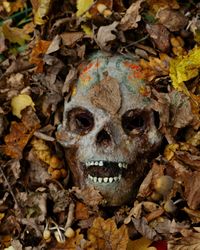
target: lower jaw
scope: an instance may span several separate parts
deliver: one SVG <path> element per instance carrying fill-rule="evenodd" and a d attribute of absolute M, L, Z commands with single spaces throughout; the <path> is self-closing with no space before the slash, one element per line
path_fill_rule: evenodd
<path fill-rule="evenodd" d="M 86 181 L 86 185 L 88 186 L 92 186 L 101 193 L 106 202 L 105 205 L 108 206 L 120 206 L 124 204 L 130 202 L 128 201 L 133 200 L 137 193 L 134 183 L 126 183 L 126 181 L 122 179 L 121 181 L 110 183 L 96 183 L 92 182 L 89 180 Z"/>

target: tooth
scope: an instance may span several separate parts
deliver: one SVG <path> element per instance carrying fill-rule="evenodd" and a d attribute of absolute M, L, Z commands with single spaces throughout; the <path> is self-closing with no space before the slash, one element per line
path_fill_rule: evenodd
<path fill-rule="evenodd" d="M 109 179 L 110 184 L 111 183 L 113 182 L 113 178 L 111 176 Z"/>
<path fill-rule="evenodd" d="M 127 169 L 127 164 L 125 163 L 123 163 L 123 168 Z"/>
<path fill-rule="evenodd" d="M 92 161 L 91 160 L 90 165 L 94 165 L 94 162 Z"/>
<path fill-rule="evenodd" d="M 121 162 L 119 163 L 118 164 L 119 168 L 122 168 L 123 166 Z"/>
<path fill-rule="evenodd" d="M 118 177 L 119 181 L 120 180 L 122 176 L 120 174 Z"/>
<path fill-rule="evenodd" d="M 114 177 L 114 181 L 117 181 L 119 178 L 120 177 Z"/>
<path fill-rule="evenodd" d="M 100 164 L 96 161 L 95 163 L 94 161 L 94 165 L 96 165 L 96 166 Z"/>
<path fill-rule="evenodd" d="M 100 161 L 99 164 L 99 166 L 103 166 L 103 161 Z"/>
<path fill-rule="evenodd" d="M 86 162 L 86 165 L 87 167 L 91 165 L 90 164 L 89 162 Z"/>
<path fill-rule="evenodd" d="M 101 183 L 103 179 L 100 177 L 98 179 L 99 184 L 100 183 Z"/>
<path fill-rule="evenodd" d="M 88 175 L 88 178 L 92 180 L 93 180 L 93 177 L 90 175 Z"/>
<path fill-rule="evenodd" d="M 106 183 L 108 182 L 108 177 L 106 177 L 102 180 Z"/>
<path fill-rule="evenodd" d="M 97 180 L 97 177 L 93 177 L 93 180 L 96 184 Z"/>

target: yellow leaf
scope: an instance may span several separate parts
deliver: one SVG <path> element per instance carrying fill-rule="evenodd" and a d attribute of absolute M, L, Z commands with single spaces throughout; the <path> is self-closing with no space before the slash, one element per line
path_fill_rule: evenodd
<path fill-rule="evenodd" d="M 53 1 L 50 0 L 32 0 L 31 2 L 33 7 L 34 17 L 34 23 L 38 25 L 43 25 L 46 21 L 48 18 L 47 16 L 49 12 L 51 6 L 51 2 Z"/>
<path fill-rule="evenodd" d="M 200 47 L 195 47 L 195 48 L 191 50 L 188 54 L 184 56 L 180 56 L 170 61 L 170 76 L 172 80 L 172 84 L 175 89 L 185 92 L 185 94 L 189 95 L 189 92 L 186 87 L 183 81 L 187 81 L 197 76 L 200 68 Z"/>
<path fill-rule="evenodd" d="M 12 98 L 11 103 L 12 111 L 13 115 L 18 116 L 16 117 L 21 118 L 21 111 L 27 107 L 30 106 L 34 109 L 34 105 L 35 105 L 30 96 L 25 94 L 19 94 L 19 95 Z"/>
<path fill-rule="evenodd" d="M 81 27 L 85 33 L 87 35 L 92 37 L 93 35 L 92 29 L 88 26 L 88 25 L 85 24 L 81 25 Z"/>
<path fill-rule="evenodd" d="M 148 239 L 147 239 L 144 237 L 141 238 L 137 240 L 131 241 L 133 240 L 129 240 L 127 248 L 127 250 L 156 250 L 156 248 L 154 247 L 149 247 L 152 243 L 152 241 Z"/>
<path fill-rule="evenodd" d="M 4 37 L 10 41 L 12 43 L 19 43 L 17 44 L 22 45 L 24 44 L 26 40 L 30 40 L 31 38 L 28 34 L 24 33 L 24 30 L 19 28 L 14 27 L 10 27 L 11 21 L 9 20 L 7 21 L 5 21 L 2 26 L 2 31 L 4 35 Z"/>
<path fill-rule="evenodd" d="M 170 144 L 166 146 L 164 153 L 164 157 L 169 161 L 173 158 L 174 154 L 179 148 L 179 144 Z"/>
<path fill-rule="evenodd" d="M 92 5 L 94 1 L 92 0 L 77 0 L 77 11 L 76 13 L 77 17 L 78 17 L 84 14 Z M 90 14 L 88 13 L 87 12 L 85 16 L 87 17 L 90 17 Z"/>
<path fill-rule="evenodd" d="M 88 250 L 99 249 L 106 249 L 121 250 L 125 250 L 127 249 L 128 237 L 129 239 L 127 229 L 125 225 L 123 225 L 118 229 L 113 219 L 109 219 L 105 220 L 103 218 L 99 217 L 94 220 L 92 227 L 88 230 L 88 238 L 90 241 L 90 245 L 88 249 Z"/>

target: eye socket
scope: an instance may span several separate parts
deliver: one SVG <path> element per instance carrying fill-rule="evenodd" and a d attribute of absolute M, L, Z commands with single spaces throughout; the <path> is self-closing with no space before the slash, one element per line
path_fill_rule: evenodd
<path fill-rule="evenodd" d="M 131 134 L 139 134 L 139 133 L 144 131 L 146 127 L 146 115 L 144 111 L 136 110 L 128 110 L 122 117 L 122 126 L 126 134 L 130 135 Z"/>
<path fill-rule="evenodd" d="M 81 108 L 75 108 L 68 112 L 68 121 L 69 129 L 74 132 L 82 135 L 86 134 L 90 131 L 91 131 L 94 125 L 94 119 L 92 113 L 90 113 L 87 109 Z"/>

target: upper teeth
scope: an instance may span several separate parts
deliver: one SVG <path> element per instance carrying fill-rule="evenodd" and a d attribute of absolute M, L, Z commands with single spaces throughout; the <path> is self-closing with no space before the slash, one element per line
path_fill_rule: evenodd
<path fill-rule="evenodd" d="M 86 162 L 86 164 L 87 168 L 89 166 L 103 166 L 104 164 L 104 162 L 102 161 L 90 161 Z M 118 165 L 119 168 L 123 168 L 127 169 L 127 165 L 128 167 L 127 163 L 121 162 L 119 162 Z"/>
<path fill-rule="evenodd" d="M 94 182 L 97 183 L 97 182 L 100 183 L 104 182 L 105 183 L 109 183 L 107 182 L 111 183 L 117 181 L 121 179 L 121 175 L 113 177 L 96 177 L 96 176 L 94 177 L 90 175 L 88 175 L 88 178 Z"/>

